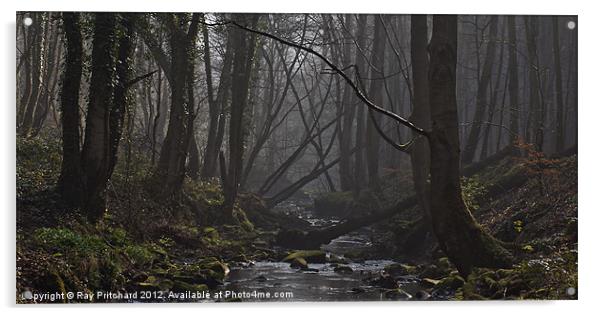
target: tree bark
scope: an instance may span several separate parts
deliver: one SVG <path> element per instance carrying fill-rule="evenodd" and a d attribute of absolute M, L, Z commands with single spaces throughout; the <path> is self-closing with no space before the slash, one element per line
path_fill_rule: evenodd
<path fill-rule="evenodd" d="M 171 53 L 168 73 L 169 73 L 171 92 L 171 104 L 168 128 L 155 173 L 155 177 L 160 184 L 160 194 L 167 196 L 179 192 L 183 183 L 185 175 L 185 165 L 188 154 L 189 144 L 193 127 L 192 119 L 195 114 L 193 101 L 187 87 L 194 84 L 194 69 L 195 47 L 199 24 L 199 14 L 194 13 L 189 23 L 183 23 L 187 19 L 186 14 L 167 15 L 166 18 L 169 30 L 169 42 Z M 182 23 L 186 26 L 182 29 Z"/>
<path fill-rule="evenodd" d="M 113 94 L 113 103 L 109 113 L 110 153 L 109 170 L 107 176 L 107 180 L 110 178 L 117 163 L 118 155 L 118 150 L 124 125 L 124 120 L 128 106 L 131 102 L 131 96 L 128 95 L 132 77 L 131 60 L 134 49 L 134 26 L 135 22 L 134 14 L 125 14 L 120 17 L 119 26 L 122 34 L 119 39 L 118 44 L 116 69 L 115 73 L 116 79 Z"/>
<path fill-rule="evenodd" d="M 433 20 L 433 33 L 429 49 L 430 56 L 429 77 L 429 95 L 431 107 L 432 129 L 429 138 L 431 153 L 431 211 L 433 228 L 441 249 L 456 266 L 462 276 L 467 277 L 473 267 L 509 267 L 512 262 L 511 255 L 491 236 L 483 231 L 465 205 L 461 193 L 459 164 L 460 160 L 458 118 L 456 100 L 456 65 L 457 43 L 457 15 L 434 15 Z"/>
<path fill-rule="evenodd" d="M 51 23 L 50 37 L 47 46 L 47 53 L 44 61 L 45 65 L 44 67 L 43 90 L 41 93 L 39 104 L 34 114 L 31 133 L 32 136 L 36 136 L 42 128 L 50 110 L 54 108 L 56 93 L 56 88 L 59 81 L 60 67 L 62 55 L 62 45 L 59 45 L 62 35 L 59 31 L 59 25 L 55 22 Z M 49 13 L 49 19 L 55 21 L 56 17 L 53 13 Z"/>
<path fill-rule="evenodd" d="M 61 89 L 60 102 L 61 106 L 62 148 L 63 152 L 62 156 L 61 171 L 58 183 L 58 188 L 61 195 L 66 202 L 73 207 L 77 207 L 81 205 L 83 196 L 81 158 L 80 155 L 80 141 L 79 126 L 80 122 L 79 103 L 80 84 L 82 75 L 82 54 L 83 52 L 81 30 L 79 18 L 79 14 L 66 12 L 62 14 L 63 25 L 65 30 L 65 40 L 66 46 L 65 67 Z"/>
<path fill-rule="evenodd" d="M 254 62 L 256 34 L 249 34 L 241 29 L 234 29 L 233 48 L 234 49 L 232 75 L 232 102 L 230 109 L 229 144 L 229 154 L 227 176 L 227 182 L 230 189 L 225 192 L 224 210 L 231 214 L 238 191 L 242 169 L 245 138 L 246 135 L 244 118 L 248 102 L 251 74 Z M 239 23 L 245 24 L 249 23 L 250 27 L 254 27 L 258 19 L 257 15 L 234 14 L 233 18 Z"/>
<path fill-rule="evenodd" d="M 111 151 L 110 146 L 111 140 L 110 136 L 109 119 L 113 101 L 113 80 L 115 76 L 115 62 L 113 49 L 115 44 L 115 31 L 116 19 L 114 13 L 96 13 L 94 19 L 94 30 L 92 47 L 92 73 L 90 82 L 88 110 L 86 120 L 85 138 L 82 153 L 82 164 L 85 188 L 84 203 L 83 207 L 89 219 L 95 221 L 102 217 L 105 207 L 105 201 L 104 192 L 109 173 L 110 155 Z"/>
<path fill-rule="evenodd" d="M 411 53 L 413 96 L 413 108 L 410 117 L 410 121 L 427 130 L 431 130 L 431 113 L 429 101 L 428 70 L 428 54 L 427 50 L 428 40 L 428 31 L 426 15 L 411 15 Z M 414 132 L 415 141 L 410 152 L 414 186 L 418 199 L 419 205 L 423 213 L 424 218 L 430 223 L 430 209 L 428 193 L 428 182 L 430 163 L 430 159 L 428 139 Z"/>

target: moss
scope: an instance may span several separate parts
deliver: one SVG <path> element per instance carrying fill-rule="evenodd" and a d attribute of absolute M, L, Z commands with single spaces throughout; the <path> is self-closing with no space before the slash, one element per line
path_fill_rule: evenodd
<path fill-rule="evenodd" d="M 211 239 L 219 239 L 219 232 L 213 227 L 209 227 L 211 226 L 203 228 L 203 235 L 208 238 Z"/>
<path fill-rule="evenodd" d="M 305 259 L 301 257 L 292 258 L 290 266 L 291 268 L 300 269 L 308 268 L 308 264 Z"/>
<path fill-rule="evenodd" d="M 38 192 L 49 189 L 54 187 L 59 175 L 61 162 L 60 143 L 58 138 L 54 137 L 37 137 L 31 138 L 17 137 L 16 147 L 17 153 L 16 170 L 17 182 L 17 199 L 26 198 L 26 196 L 31 196 Z"/>
<path fill-rule="evenodd" d="M 435 285 L 435 289 L 438 289 L 455 290 L 463 286 L 465 282 L 463 278 L 458 275 L 454 275 L 456 276 L 450 276 L 443 279 Z"/>
<path fill-rule="evenodd" d="M 299 251 L 296 251 L 292 253 L 291 253 L 282 260 L 286 262 L 291 261 L 296 258 L 301 258 L 305 259 L 308 263 L 325 263 L 326 261 L 326 254 L 324 251 L 320 250 L 303 250 Z"/>
<path fill-rule="evenodd" d="M 483 199 L 487 192 L 487 187 L 480 182 L 477 177 L 473 177 L 469 178 L 464 177 L 461 179 L 462 195 L 463 199 L 468 209 L 473 212 L 479 209 L 479 202 Z"/>
<path fill-rule="evenodd" d="M 136 265 L 141 266 L 145 266 L 149 264 L 153 261 L 155 257 L 152 251 L 148 247 L 139 245 L 128 245 L 124 247 L 124 251 L 133 262 Z"/>
<path fill-rule="evenodd" d="M 34 238 L 37 243 L 46 249 L 55 253 L 69 253 L 84 257 L 102 252 L 108 249 L 107 245 L 101 238 L 96 235 L 86 235 L 78 233 L 68 228 L 39 228 L 34 233 Z"/>
<path fill-rule="evenodd" d="M 384 271 L 389 274 L 397 276 L 402 275 L 414 274 L 417 272 L 417 268 L 414 266 L 403 264 L 398 263 L 394 263 L 384 267 Z"/>

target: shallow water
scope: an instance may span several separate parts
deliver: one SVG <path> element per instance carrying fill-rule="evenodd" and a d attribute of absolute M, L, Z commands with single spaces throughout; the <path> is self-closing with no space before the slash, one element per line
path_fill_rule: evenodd
<path fill-rule="evenodd" d="M 260 261 L 246 267 L 232 267 L 230 272 L 222 289 L 226 291 L 232 291 L 244 296 L 241 301 L 369 301 L 392 300 L 408 300 L 403 296 L 391 298 L 385 295 L 386 290 L 379 287 L 369 285 L 366 279 L 377 278 L 385 266 L 395 262 L 390 260 L 368 260 L 363 262 L 351 262 L 346 265 L 354 271 L 349 274 L 341 274 L 334 271 L 334 267 L 329 264 L 309 264 L 309 268 L 318 271 L 303 271 L 291 268 L 289 263 Z M 368 236 L 370 232 L 366 227 L 357 231 L 339 237 L 321 248 L 329 254 L 343 257 L 346 253 L 366 250 L 373 246 Z M 298 217 L 308 221 L 314 226 L 337 224 L 338 220 L 332 219 L 315 218 L 311 213 L 302 212 L 298 209 L 294 209 Z M 421 289 L 416 278 L 409 276 L 399 280 L 400 288 L 412 296 Z"/>
<path fill-rule="evenodd" d="M 392 300 L 385 296 L 384 291 L 380 288 L 372 286 L 362 280 L 371 276 L 377 276 L 384 266 L 394 262 L 386 260 L 371 260 L 361 263 L 351 263 L 347 265 L 354 270 L 352 274 L 341 274 L 334 272 L 334 268 L 327 264 L 309 264 L 309 268 L 316 269 L 320 272 L 311 272 L 298 270 L 290 268 L 288 263 L 282 262 L 258 262 L 253 266 L 246 268 L 232 268 L 223 289 L 237 292 L 258 293 L 270 293 L 271 298 L 247 297 L 242 301 L 367 301 Z M 409 293 L 414 293 L 420 289 L 418 285 L 409 278 L 407 283 L 402 283 L 402 288 Z M 286 292 L 292 293 L 292 297 L 288 297 Z M 276 294 L 284 297 L 274 298 Z"/>

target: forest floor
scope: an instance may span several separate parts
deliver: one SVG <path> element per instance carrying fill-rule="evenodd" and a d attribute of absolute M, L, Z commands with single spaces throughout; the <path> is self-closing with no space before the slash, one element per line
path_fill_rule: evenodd
<path fill-rule="evenodd" d="M 149 190 L 149 162 L 139 156 L 118 165 L 109 186 L 107 212 L 100 222 L 90 225 L 83 216 L 64 206 L 54 189 L 60 170 L 60 153 L 58 143 L 41 139 L 17 140 L 17 303 L 31 303 L 22 293 L 67 292 L 95 293 L 99 291 L 130 293 L 140 291 L 157 294 L 150 301 L 182 301 L 178 299 L 163 296 L 164 291 L 184 293 L 201 293 L 220 287 L 233 267 L 245 267 L 259 261 L 288 261 L 293 269 L 303 269 L 316 260 L 329 263 L 344 273 L 352 273 L 345 267 L 348 260 L 393 259 L 398 262 L 385 267 L 381 273 L 365 281 L 391 294 L 405 294 L 398 282 L 411 276 L 424 290 L 406 295 L 418 299 L 577 299 L 577 155 L 556 159 L 505 157 L 463 181 L 464 198 L 478 222 L 491 234 L 512 246 L 517 260 L 513 269 L 476 269 L 465 281 L 439 250 L 428 232 L 416 244 L 409 238 L 419 222 L 420 214 L 417 207 L 401 212 L 392 219 L 370 226 L 373 245 L 370 249 L 346 253 L 346 260 L 333 256 L 324 256 L 324 251 L 297 252 L 274 245 L 274 237 L 278 228 L 309 229 L 309 223 L 264 209 L 261 200 L 251 195 L 242 195 L 232 218 L 225 218 L 220 208 L 223 198 L 218 183 L 187 180 L 181 197 L 158 201 Z M 395 172 L 383 177 L 384 194 L 392 202 L 412 193 L 408 173 Z M 503 190 L 495 189 L 500 180 L 529 173 L 529 179 Z M 99 302 L 122 301 L 103 297 L 77 297 L 73 299 L 60 298 L 55 302 Z"/>
<path fill-rule="evenodd" d="M 462 279 L 440 250 L 433 236 L 427 231 L 416 235 L 416 228 L 421 217 L 418 206 L 397 215 L 390 221 L 373 225 L 375 248 L 367 257 L 373 258 L 386 257 L 409 263 L 416 268 L 415 274 L 425 283 L 444 296 L 448 295 L 458 299 L 577 299 L 577 155 L 553 159 L 531 154 L 524 157 L 507 156 L 483 168 L 473 176 L 462 179 L 464 200 L 475 218 L 487 232 L 503 242 L 514 254 L 516 261 L 512 269 L 475 269 L 467 280 Z M 387 180 L 390 185 L 409 176 L 397 174 Z"/>

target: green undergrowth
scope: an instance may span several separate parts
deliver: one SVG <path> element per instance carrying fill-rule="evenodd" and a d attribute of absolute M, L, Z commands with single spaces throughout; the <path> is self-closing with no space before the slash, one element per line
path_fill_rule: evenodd
<path fill-rule="evenodd" d="M 196 181 L 186 178 L 181 194 L 168 198 L 159 198 L 153 193 L 151 175 L 153 169 L 147 157 L 135 155 L 120 160 L 107 187 L 107 211 L 98 223 L 90 223 L 78 210 L 65 207 L 56 191 L 56 184 L 60 170 L 60 146 L 56 141 L 40 138 L 27 139 L 17 138 L 17 294 L 26 290 L 34 292 L 75 292 L 159 290 L 186 291 L 201 291 L 219 286 L 229 271 L 229 265 L 252 260 L 261 260 L 274 255 L 259 240 L 263 233 L 250 222 L 241 206 L 237 202 L 232 213 L 224 212 L 222 189 L 217 181 Z M 17 302 L 27 302 L 17 295 Z"/>

